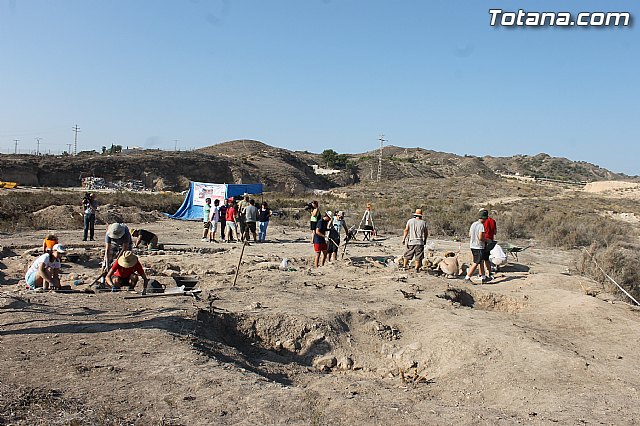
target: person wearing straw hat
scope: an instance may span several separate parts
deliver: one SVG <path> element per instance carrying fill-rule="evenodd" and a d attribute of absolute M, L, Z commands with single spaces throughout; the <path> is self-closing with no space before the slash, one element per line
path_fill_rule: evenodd
<path fill-rule="evenodd" d="M 108 226 L 105 236 L 105 262 L 104 264 L 105 270 L 109 268 L 117 254 L 123 251 L 130 250 L 132 243 L 132 238 L 129 229 L 125 224 L 119 223 L 113 223 Z"/>
<path fill-rule="evenodd" d="M 45 291 L 50 288 L 57 289 L 60 285 L 59 273 L 61 268 L 61 256 L 66 253 L 65 247 L 60 244 L 55 244 L 50 251 L 39 256 L 32 264 L 25 275 L 25 280 L 31 291 L 41 286 Z"/>
<path fill-rule="evenodd" d="M 106 281 L 115 292 L 122 287 L 127 285 L 132 291 L 135 287 L 138 280 L 138 276 L 142 277 L 144 282 L 143 287 L 143 294 L 145 294 L 148 282 L 149 281 L 142 266 L 138 260 L 138 257 L 130 251 L 125 251 L 113 264 L 106 276 Z"/>
<path fill-rule="evenodd" d="M 407 248 L 403 256 L 403 266 L 406 270 L 409 261 L 415 260 L 415 268 L 416 272 L 419 272 L 422 265 L 422 261 L 424 257 L 424 248 L 428 235 L 428 228 L 427 224 L 423 219 L 422 209 L 416 209 L 416 210 L 412 218 L 408 220 L 404 230 L 402 243 L 407 244 Z"/>

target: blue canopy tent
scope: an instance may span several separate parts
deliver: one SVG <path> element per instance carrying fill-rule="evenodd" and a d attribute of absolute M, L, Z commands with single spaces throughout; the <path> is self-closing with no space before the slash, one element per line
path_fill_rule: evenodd
<path fill-rule="evenodd" d="M 203 207 L 206 198 L 211 198 L 212 200 L 219 199 L 223 201 L 228 198 L 241 196 L 245 194 L 258 195 L 263 193 L 263 184 L 219 184 L 196 182 L 191 181 L 189 189 L 181 206 L 173 215 L 167 214 L 167 216 L 173 219 L 184 220 L 203 220 Z"/>

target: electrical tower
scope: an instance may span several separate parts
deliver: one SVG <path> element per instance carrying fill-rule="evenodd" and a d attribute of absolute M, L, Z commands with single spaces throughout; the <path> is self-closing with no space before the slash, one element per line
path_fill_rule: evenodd
<path fill-rule="evenodd" d="M 18 139 L 14 139 L 14 154 L 18 154 L 18 144 L 19 140 Z"/>
<path fill-rule="evenodd" d="M 71 155 L 71 145 L 73 144 L 69 143 L 67 144 L 68 148 L 67 154 L 70 155 Z"/>
<path fill-rule="evenodd" d="M 77 140 L 78 132 L 80 131 L 78 125 L 76 124 L 72 129 L 74 132 L 74 151 L 73 155 L 77 155 Z M 68 153 L 71 154 L 71 152 Z"/>
<path fill-rule="evenodd" d="M 174 151 L 177 151 L 177 145 L 179 141 L 180 140 L 175 139 L 173 140 L 174 142 Z"/>
<path fill-rule="evenodd" d="M 384 142 L 386 142 L 385 138 L 384 140 L 384 135 L 381 135 L 379 139 L 380 145 L 380 147 L 378 159 L 378 170 L 377 175 L 376 182 L 380 182 L 382 174 L 382 164 L 383 152 Z"/>
<path fill-rule="evenodd" d="M 40 146 L 40 142 L 42 138 L 38 137 L 36 137 L 37 145 L 36 155 L 40 155 L 40 151 L 39 150 Z"/>

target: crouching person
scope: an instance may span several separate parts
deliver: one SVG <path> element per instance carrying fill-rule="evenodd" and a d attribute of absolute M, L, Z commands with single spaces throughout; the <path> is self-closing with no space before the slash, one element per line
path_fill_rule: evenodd
<path fill-rule="evenodd" d="M 114 263 L 106 276 L 106 281 L 111 287 L 113 291 L 118 291 L 121 287 L 125 286 L 132 290 L 134 289 L 138 281 L 138 276 L 142 277 L 143 281 L 143 290 L 142 294 L 146 294 L 146 290 L 149 280 L 146 275 L 142 266 L 135 255 L 130 251 L 125 251 Z"/>
<path fill-rule="evenodd" d="M 142 245 L 150 250 L 160 249 L 157 235 L 149 231 L 142 229 L 132 229 L 131 232 L 132 237 L 136 239 L 135 244 L 136 249 Z"/>
<path fill-rule="evenodd" d="M 35 260 L 26 273 L 25 278 L 27 284 L 32 290 L 41 287 L 45 290 L 60 288 L 60 281 L 59 274 L 61 267 L 61 257 L 66 251 L 65 247 L 60 244 L 55 244 L 52 248 L 50 252 L 41 255 Z"/>

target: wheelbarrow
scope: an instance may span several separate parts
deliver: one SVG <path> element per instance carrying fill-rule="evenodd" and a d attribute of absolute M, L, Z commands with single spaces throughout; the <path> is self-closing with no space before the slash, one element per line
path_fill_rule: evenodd
<path fill-rule="evenodd" d="M 521 247 L 508 243 L 500 243 L 500 245 L 504 251 L 507 255 L 510 254 L 513 256 L 516 261 L 519 261 L 518 256 L 519 253 L 523 252 L 532 246 Z"/>

